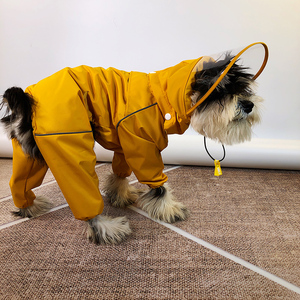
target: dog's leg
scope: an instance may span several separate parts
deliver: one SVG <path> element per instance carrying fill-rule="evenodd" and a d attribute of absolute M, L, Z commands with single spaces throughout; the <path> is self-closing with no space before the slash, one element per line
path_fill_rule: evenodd
<path fill-rule="evenodd" d="M 96 244 L 117 244 L 121 242 L 126 239 L 126 238 L 131 232 L 128 221 L 126 217 L 121 217 L 113 218 L 106 216 L 98 215 L 85 223 L 88 225 L 86 226 L 86 230 L 87 238 L 92 242 Z"/>
<path fill-rule="evenodd" d="M 17 211 L 12 212 L 14 215 L 24 217 L 22 218 L 28 217 L 28 218 L 32 217 L 36 217 L 41 215 L 49 211 L 52 207 L 52 203 L 46 198 L 42 196 L 37 196 L 32 205 L 26 208 L 21 208 Z"/>
<path fill-rule="evenodd" d="M 182 203 L 175 201 L 171 191 L 166 183 L 160 187 L 155 189 L 151 189 L 148 193 L 144 194 L 139 200 L 139 204 L 144 211 L 148 213 L 150 217 L 166 222 L 171 223 L 178 221 L 185 220 L 189 215 L 189 211 Z"/>
<path fill-rule="evenodd" d="M 109 198 L 112 205 L 112 206 L 117 207 L 123 208 L 132 204 L 136 201 L 142 192 L 134 187 L 130 185 L 127 178 L 122 178 L 116 175 L 116 174 L 112 174 L 108 176 L 104 189 L 105 194 Z"/>

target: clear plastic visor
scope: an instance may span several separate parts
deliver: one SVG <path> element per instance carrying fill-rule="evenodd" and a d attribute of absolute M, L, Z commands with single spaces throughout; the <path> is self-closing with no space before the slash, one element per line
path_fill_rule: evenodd
<path fill-rule="evenodd" d="M 265 67 L 268 59 L 268 50 L 267 46 L 263 43 L 255 43 L 246 47 L 227 51 L 209 56 L 202 56 L 193 69 L 190 75 L 186 91 L 187 91 L 187 96 L 190 96 L 190 89 L 189 87 L 194 78 L 196 72 L 209 69 L 215 67 L 217 62 L 219 67 L 224 66 L 224 70 L 219 74 L 219 76 L 214 84 L 202 97 L 187 113 L 189 114 L 206 99 L 217 86 L 221 81 L 233 65 L 237 64 L 247 69 L 247 73 L 253 74 L 253 81 L 261 74 Z"/>

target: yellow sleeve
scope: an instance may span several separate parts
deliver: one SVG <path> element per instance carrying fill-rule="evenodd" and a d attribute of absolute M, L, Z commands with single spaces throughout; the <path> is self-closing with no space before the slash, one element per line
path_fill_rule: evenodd
<path fill-rule="evenodd" d="M 36 135 L 36 141 L 39 148 L 44 157 L 69 205 L 75 218 L 86 221 L 102 213 L 104 207 L 104 203 L 99 188 L 99 182 L 98 177 L 95 171 L 96 156 L 93 150 L 94 140 L 92 132 L 75 132 L 77 133 L 51 134 Z"/>
<path fill-rule="evenodd" d="M 144 110 L 131 115 L 121 122 L 118 127 L 118 135 L 120 142 L 127 164 L 134 172 L 140 183 L 146 184 L 152 188 L 156 188 L 164 184 L 168 178 L 163 172 L 164 166 L 161 155 L 161 151 L 167 146 L 167 135 L 163 128 L 163 121 L 156 106 L 154 105 Z"/>
<path fill-rule="evenodd" d="M 112 167 L 114 174 L 118 175 L 118 176 L 123 178 L 127 177 L 131 175 L 132 171 L 130 167 L 127 163 L 123 152 L 119 151 L 115 151 L 114 154 L 112 162 Z"/>
<path fill-rule="evenodd" d="M 37 187 L 41 184 L 48 169 L 48 166 L 36 160 L 32 159 L 27 155 L 25 154 L 16 139 L 12 139 L 13 151 L 13 171 L 12 176 L 10 180 L 10 185 L 11 191 L 15 206 L 19 208 L 25 208 L 32 205 L 35 198 L 35 194 L 32 191 L 33 188 Z"/>

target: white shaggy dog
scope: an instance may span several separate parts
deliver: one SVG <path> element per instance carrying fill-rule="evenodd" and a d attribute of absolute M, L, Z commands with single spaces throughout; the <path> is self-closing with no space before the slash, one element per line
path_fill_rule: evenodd
<path fill-rule="evenodd" d="M 162 173 L 163 165 L 159 152 L 167 146 L 167 128 L 173 122 L 171 133 L 183 133 L 190 124 L 198 133 L 228 145 L 244 142 L 251 139 L 252 126 L 260 121 L 259 109 L 263 99 L 255 95 L 253 75 L 244 67 L 233 61 L 234 57 L 229 54 L 222 60 L 210 60 L 194 73 L 188 87 L 189 93 L 185 100 L 193 110 L 189 117 L 178 109 L 182 100 L 169 95 L 180 83 L 181 73 L 174 80 L 173 71 L 167 69 L 163 76 L 155 75 L 131 74 L 114 70 L 107 71 L 97 68 L 97 83 L 104 72 L 102 85 L 95 86 L 105 92 L 117 83 L 108 81 L 120 77 L 122 86 L 119 90 L 117 86 L 103 98 L 91 99 L 97 92 L 96 88 L 86 91 L 79 85 L 92 82 L 91 72 L 95 72 L 96 68 L 80 67 L 81 73 L 77 73 L 72 69 L 67 69 L 67 75 L 61 78 L 60 87 L 66 78 L 76 87 L 80 86 L 80 90 L 74 92 L 74 96 L 82 95 L 80 105 L 84 103 L 86 110 L 82 110 L 83 116 L 90 116 L 92 131 L 72 132 L 58 132 L 44 134 L 36 133 L 35 125 L 47 118 L 56 126 L 49 114 L 42 114 L 44 118 L 38 118 L 37 114 L 49 109 L 41 100 L 45 94 L 49 96 L 50 90 L 40 89 L 38 96 L 26 93 L 20 88 L 10 88 L 4 93 L 2 104 L 7 106 L 7 114 L 0 120 L 5 127 L 9 137 L 19 145 L 23 151 L 33 162 L 37 161 L 54 169 L 53 158 L 49 157 L 48 148 L 38 141 L 49 139 L 56 135 L 76 139 L 75 133 L 86 137 L 66 144 L 69 149 L 86 139 L 87 134 L 93 133 L 96 141 L 109 149 L 109 142 L 113 139 L 115 155 L 113 163 L 114 173 L 108 177 L 104 190 L 113 206 L 123 208 L 136 202 L 145 211 L 153 218 L 171 223 L 180 220 L 184 220 L 190 215 L 185 205 L 177 201 L 167 183 L 167 177 Z M 127 217 L 112 218 L 98 213 L 97 215 L 77 217 L 86 221 L 86 233 L 89 240 L 97 244 L 119 243 L 131 233 Z M 35 217 L 49 210 L 51 206 L 48 200 L 37 196 L 31 205 L 17 205 L 20 209 L 15 213 L 22 217 Z M 80 207 L 75 209 L 76 201 L 68 196 L 68 190 L 59 175 L 69 166 L 66 164 L 55 176 L 74 214 L 81 215 Z M 150 191 L 142 192 L 129 185 L 127 178 L 133 170 L 140 182 L 149 185 Z M 66 97 L 68 86 L 65 91 L 55 94 L 53 101 L 60 98 L 55 110 L 65 107 L 64 97 L 59 98 L 62 93 Z M 131 90 L 135 83 L 134 96 L 124 95 L 120 103 L 111 98 L 112 93 L 117 96 Z M 127 98 L 131 98 L 126 107 L 127 112 L 129 104 L 134 106 L 133 112 L 124 113 L 119 110 Z M 72 118 L 75 110 L 72 106 L 72 113 L 68 114 L 68 119 L 63 124 L 75 124 L 82 115 Z M 109 118 L 102 124 L 103 116 L 96 115 L 97 109 L 109 104 L 104 112 Z M 175 108 L 175 114 L 167 113 L 165 107 L 172 107 L 167 101 L 168 97 Z M 82 76 L 87 68 L 90 72 L 86 80 L 79 81 L 78 76 Z M 140 98 L 149 101 L 140 108 L 137 102 Z M 190 62 L 184 63 L 180 66 L 189 76 L 190 70 L 185 70 Z M 79 195 L 80 201 L 89 208 L 89 202 Z M 12 188 L 13 197 L 17 194 L 14 184 Z M 91 171 L 82 173 L 82 176 L 89 176 Z M 117 115 L 121 115 L 117 121 L 111 122 Z M 90 193 L 82 188 L 78 193 Z M 173 86 L 166 74 L 176 83 Z M 108 140 L 108 121 L 111 127 Z M 87 146 L 87 151 L 92 151 L 92 146 Z M 132 85 L 127 88 L 126 84 L 132 81 Z M 146 146 L 140 146 L 139 141 L 143 142 Z M 180 68 L 176 65 L 174 73 Z M 157 91 L 163 91 L 162 93 L 157 96 Z M 62 146 L 58 151 L 65 151 Z M 135 136 L 131 134 L 130 130 L 135 132 Z M 176 91 L 175 95 L 183 94 Z M 140 80 L 137 85 L 134 80 Z M 81 151 L 86 146 L 82 144 Z M 58 153 L 54 158 L 59 159 Z M 205 94 L 205 101 L 201 100 Z M 40 171 L 42 166 L 37 165 Z M 99 193 L 99 202 L 102 199 Z M 217 80 L 222 76 L 222 81 Z M 97 193 L 98 186 L 94 189 Z M 144 88 L 148 98 L 144 94 Z M 99 102 L 102 106 L 96 106 Z M 115 107 L 114 113 L 111 107 Z M 95 181 L 95 175 L 91 175 Z"/>

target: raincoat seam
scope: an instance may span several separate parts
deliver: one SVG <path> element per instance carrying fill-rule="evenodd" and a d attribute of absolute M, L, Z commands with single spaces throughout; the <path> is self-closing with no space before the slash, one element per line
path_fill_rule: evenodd
<path fill-rule="evenodd" d="M 123 118 L 118 122 L 116 127 L 116 131 L 118 131 L 118 128 L 121 122 L 127 118 L 133 115 L 134 115 L 134 114 L 149 108 L 158 104 L 157 102 L 148 106 L 138 110 L 132 113 L 131 113 Z"/>
<path fill-rule="evenodd" d="M 170 112 L 174 111 L 176 113 L 167 96 L 165 91 L 163 89 L 161 85 L 161 83 L 158 75 L 155 72 L 154 76 L 155 74 L 159 83 L 159 87 L 164 100 L 165 101 L 160 101 L 159 97 L 157 100 L 158 106 L 161 112 L 162 111 L 164 112 L 162 113 Z M 149 86 L 151 93 L 155 99 L 155 94 L 151 85 L 151 81 L 149 76 L 148 75 L 148 80 Z M 168 109 L 166 111 L 166 107 L 167 105 Z"/>
<path fill-rule="evenodd" d="M 78 132 L 62 132 L 56 133 L 40 134 L 35 134 L 35 136 L 46 136 L 61 135 L 67 135 L 76 134 L 87 133 L 91 133 L 94 131 L 80 131 Z"/>

